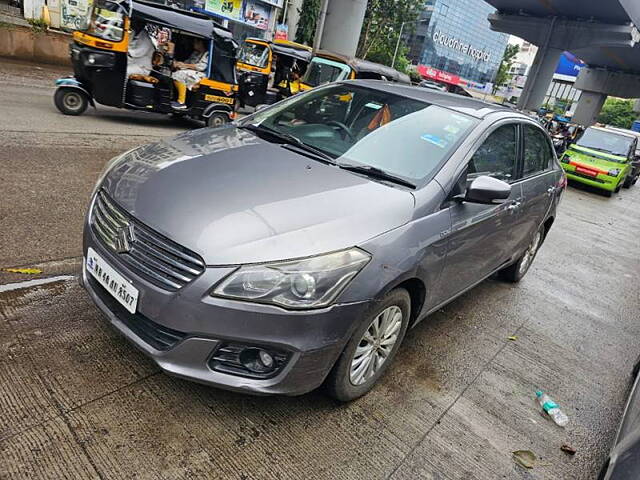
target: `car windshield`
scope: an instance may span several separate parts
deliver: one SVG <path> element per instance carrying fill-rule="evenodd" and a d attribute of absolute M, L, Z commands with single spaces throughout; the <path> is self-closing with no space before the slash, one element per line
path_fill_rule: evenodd
<path fill-rule="evenodd" d="M 314 57 L 302 79 L 302 83 L 315 87 L 323 84 L 346 79 L 350 72 L 350 67 L 345 64 L 318 57 Z"/>
<path fill-rule="evenodd" d="M 312 90 L 306 93 L 289 99 L 273 107 L 261 111 L 248 118 L 242 125 L 249 125 L 286 136 L 292 136 L 304 144 L 327 154 L 339 165 L 357 165 L 375 168 L 415 184 L 429 176 L 442 162 L 446 160 L 465 136 L 479 122 L 472 117 L 426 102 L 387 92 L 349 84 L 336 84 Z"/>
<path fill-rule="evenodd" d="M 250 42 L 245 42 L 240 51 L 238 57 L 239 62 L 254 66 L 261 68 L 265 68 L 267 66 L 269 55 L 269 50 L 267 46 Z"/>
<path fill-rule="evenodd" d="M 85 30 L 87 34 L 110 41 L 117 42 L 122 41 L 124 34 L 124 17 L 123 8 L 120 4 L 106 0 L 102 0 L 95 3 L 92 9 L 90 20 Z"/>
<path fill-rule="evenodd" d="M 615 155 L 626 157 L 633 142 L 632 138 L 609 131 L 592 128 L 588 128 L 576 143 L 579 146 L 601 151 Z"/>

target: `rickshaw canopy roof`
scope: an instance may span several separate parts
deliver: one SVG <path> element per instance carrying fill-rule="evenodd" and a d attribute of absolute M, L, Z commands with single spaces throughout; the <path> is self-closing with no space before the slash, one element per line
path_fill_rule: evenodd
<path fill-rule="evenodd" d="M 398 71 L 390 67 L 377 63 L 354 57 L 350 57 L 327 51 L 320 50 L 316 52 L 317 56 L 344 63 L 348 65 L 358 73 L 372 73 L 380 75 L 390 80 L 409 84 L 410 80 L 409 76 Z"/>
<path fill-rule="evenodd" d="M 310 61 L 313 55 L 311 49 L 303 45 L 298 44 L 291 42 L 292 43 L 276 42 L 271 43 L 271 48 L 274 53 L 285 56 L 290 56 L 303 61 L 308 62 Z"/>
<path fill-rule="evenodd" d="M 198 13 L 175 9 L 158 4 L 154 4 L 138 1 L 132 1 L 132 18 L 138 20 L 155 24 L 162 26 L 179 30 L 206 38 L 212 38 L 217 37 L 221 39 L 233 41 L 233 37 L 230 31 L 215 22 L 212 18 Z"/>
<path fill-rule="evenodd" d="M 312 48 L 302 44 L 286 40 L 279 40 L 269 41 L 262 39 L 252 37 L 245 39 L 245 42 L 254 43 L 262 45 L 268 45 L 275 54 L 286 56 L 290 56 L 303 61 L 309 62 L 313 56 L 312 52 Z"/>

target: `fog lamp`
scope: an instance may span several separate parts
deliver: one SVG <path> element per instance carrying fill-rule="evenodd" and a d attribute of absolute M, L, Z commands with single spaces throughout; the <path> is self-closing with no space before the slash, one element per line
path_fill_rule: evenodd
<path fill-rule="evenodd" d="M 256 348 L 245 348 L 239 355 L 239 361 L 246 369 L 252 372 L 261 374 L 268 373 L 273 370 L 275 363 L 274 359 L 270 353 L 262 349 Z"/>

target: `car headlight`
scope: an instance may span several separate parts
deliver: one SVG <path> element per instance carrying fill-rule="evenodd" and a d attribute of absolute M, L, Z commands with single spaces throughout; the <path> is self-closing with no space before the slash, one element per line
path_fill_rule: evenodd
<path fill-rule="evenodd" d="M 217 286 L 211 295 L 253 302 L 273 304 L 291 309 L 303 309 L 324 307 L 332 303 L 361 269 L 367 264 L 371 257 L 368 253 L 356 248 L 298 260 L 258 265 L 243 266 L 232 273 Z"/>
<path fill-rule="evenodd" d="M 130 153 L 140 147 L 136 147 L 114 157 L 107 162 L 104 167 L 95 184 L 90 198 L 93 198 L 96 192 L 101 185 L 108 173 L 122 160 Z"/>
<path fill-rule="evenodd" d="M 619 175 L 620 171 L 620 169 L 614 168 L 615 169 L 611 169 L 607 172 L 609 176 L 617 177 Z"/>

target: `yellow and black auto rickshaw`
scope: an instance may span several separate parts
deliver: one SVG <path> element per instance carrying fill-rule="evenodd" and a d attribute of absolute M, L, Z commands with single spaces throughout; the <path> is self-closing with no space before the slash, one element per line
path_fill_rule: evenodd
<path fill-rule="evenodd" d="M 406 84 L 411 84 L 409 76 L 387 66 L 353 57 L 349 57 L 326 51 L 317 51 L 314 55 L 300 83 L 301 90 L 308 90 L 323 84 L 348 79 L 369 79 L 384 80 Z"/>
<path fill-rule="evenodd" d="M 91 17 L 86 30 L 74 32 L 70 52 L 75 76 L 56 80 L 55 105 L 63 114 L 80 116 L 89 105 L 99 104 L 128 109 L 182 115 L 205 121 L 209 126 L 220 126 L 234 118 L 238 88 L 235 69 L 237 45 L 230 32 L 206 16 L 139 1 L 95 0 L 91 12 Z M 150 33 L 161 31 L 170 48 L 159 47 L 153 54 L 152 68 L 147 75 L 127 75 L 129 41 L 132 37 L 132 22 L 142 26 Z M 192 51 L 196 37 L 204 42 L 203 50 L 208 48 L 208 63 L 199 80 L 188 92 L 181 110 L 177 112 L 174 105 L 177 93 L 171 75 L 175 62 L 184 61 Z"/>
<path fill-rule="evenodd" d="M 287 40 L 275 40 L 271 42 L 254 38 L 247 38 L 240 50 L 236 66 L 239 74 L 240 96 L 240 103 L 252 106 L 262 104 L 270 104 L 282 98 L 288 97 L 299 92 L 299 80 L 305 72 L 312 57 L 312 51 L 311 47 Z M 271 82 L 273 87 L 268 88 Z"/>

